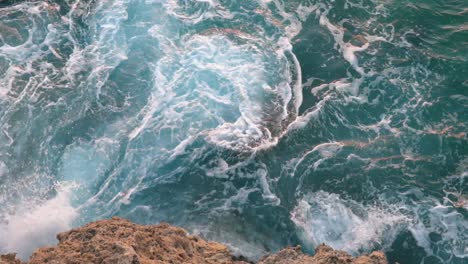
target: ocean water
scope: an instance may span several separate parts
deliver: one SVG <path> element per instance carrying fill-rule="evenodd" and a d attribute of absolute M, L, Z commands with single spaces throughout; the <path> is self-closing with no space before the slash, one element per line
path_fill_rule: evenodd
<path fill-rule="evenodd" d="M 26 260 L 35 247 L 54 244 L 56 233 L 87 222 L 118 215 L 139 223 L 151 224 L 163 221 L 182 226 L 191 232 L 229 245 L 233 251 L 253 259 L 286 246 L 299 244 L 309 253 L 322 242 L 355 255 L 383 249 L 391 263 L 468 263 L 468 2 L 464 0 L 37 0 L 22 1 L 3 0 L 0 4 L 0 252 L 17 252 Z"/>

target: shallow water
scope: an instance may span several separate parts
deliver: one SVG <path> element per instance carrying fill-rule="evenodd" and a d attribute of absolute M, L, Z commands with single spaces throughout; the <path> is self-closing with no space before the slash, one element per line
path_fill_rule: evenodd
<path fill-rule="evenodd" d="M 468 263 L 468 110 L 468 4 L 463 0 L 437 1 L 328 0 L 292 1 L 268 0 L 229 1 L 221 0 L 115 0 L 13 1 L 0 2 L 0 251 L 17 251 L 26 259 L 35 247 L 55 243 L 55 233 L 93 220 L 119 215 L 140 223 L 169 222 L 211 239 L 226 243 L 236 252 L 253 259 L 288 245 L 300 244 L 311 253 L 316 245 L 323 242 L 353 254 L 384 250 L 392 263 Z"/>

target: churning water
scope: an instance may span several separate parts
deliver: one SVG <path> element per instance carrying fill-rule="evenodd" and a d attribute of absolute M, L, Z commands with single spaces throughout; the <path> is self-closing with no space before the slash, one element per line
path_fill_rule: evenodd
<path fill-rule="evenodd" d="M 0 4 L 0 251 L 17 251 L 26 259 L 35 247 L 54 243 L 56 233 L 87 222 L 116 215 L 141 223 L 169 222 L 211 239 L 227 243 L 234 251 L 253 259 L 288 245 L 300 244 L 310 252 L 321 242 L 356 255 L 378 249 L 385 251 L 391 262 L 408 263 L 468 263 L 468 2 L 464 0 L 72 0 L 2 0 Z"/>

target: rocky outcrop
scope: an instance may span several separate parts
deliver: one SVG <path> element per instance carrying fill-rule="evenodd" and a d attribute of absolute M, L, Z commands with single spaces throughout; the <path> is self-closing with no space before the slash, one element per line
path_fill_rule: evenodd
<path fill-rule="evenodd" d="M 239 257 L 234 257 L 226 246 L 215 242 L 210 242 L 195 236 L 188 235 L 185 230 L 168 224 L 148 225 L 139 225 L 118 217 L 112 219 L 93 222 L 81 227 L 57 235 L 59 242 L 56 246 L 39 248 L 33 254 L 27 264 L 41 264 L 45 263 L 58 264 L 100 263 L 105 264 L 167 264 L 171 263 L 210 264 L 242 264 L 253 263 Z M 337 251 L 325 245 L 320 245 L 316 250 L 316 254 L 312 256 L 304 254 L 299 247 L 288 247 L 275 254 L 263 257 L 257 264 L 323 264 L 327 263 L 340 264 L 350 263 L 359 264 L 387 264 L 386 258 L 382 252 L 373 252 L 372 254 L 358 257 L 353 257 L 342 251 Z M 13 254 L 1 255 L 0 264 L 22 264 Z"/>
<path fill-rule="evenodd" d="M 41 248 L 35 251 L 30 259 L 29 264 L 56 263 L 100 263 L 104 264 L 171 263 L 242 263 L 235 260 L 226 246 L 213 242 L 208 242 L 195 236 L 188 235 L 185 230 L 165 224 L 153 225 L 138 225 L 124 219 L 115 217 L 109 220 L 104 220 L 90 223 L 81 228 L 73 229 L 67 232 L 61 233 L 57 236 L 59 242 L 57 246 Z"/>
<path fill-rule="evenodd" d="M 275 254 L 263 257 L 257 264 L 292 264 L 290 263 L 299 264 L 380 264 L 387 263 L 385 255 L 381 252 L 376 251 L 369 255 L 365 255 L 358 257 L 353 257 L 345 252 L 332 249 L 332 248 L 324 244 L 322 244 L 316 248 L 316 254 L 313 256 L 307 255 L 302 252 L 299 246 L 295 247 L 289 247 L 282 250 Z"/>
<path fill-rule="evenodd" d="M 14 253 L 9 253 L 11 254 L 0 255 L 0 264 L 21 264 L 22 262 L 18 259 L 16 258 L 16 254 Z"/>

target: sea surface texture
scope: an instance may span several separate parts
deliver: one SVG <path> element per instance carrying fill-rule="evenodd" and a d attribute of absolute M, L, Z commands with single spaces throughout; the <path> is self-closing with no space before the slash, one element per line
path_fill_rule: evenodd
<path fill-rule="evenodd" d="M 227 244 L 236 252 L 253 259 L 286 246 L 299 244 L 310 253 L 321 242 L 356 255 L 374 250 L 384 250 L 390 261 L 405 264 L 468 263 L 468 4 L 465 0 L 45 0 L 14 1 L 4 0 L 0 2 L 0 252 L 18 252 L 25 260 L 36 247 L 56 243 L 55 233 L 92 221 L 117 215 L 144 224 L 166 222 L 187 228 L 190 232 Z"/>

